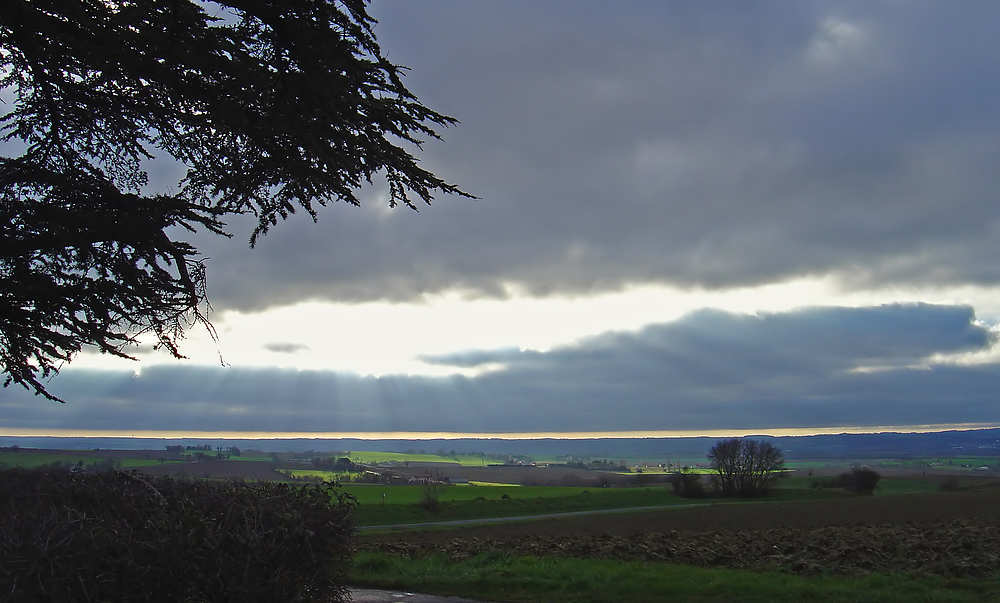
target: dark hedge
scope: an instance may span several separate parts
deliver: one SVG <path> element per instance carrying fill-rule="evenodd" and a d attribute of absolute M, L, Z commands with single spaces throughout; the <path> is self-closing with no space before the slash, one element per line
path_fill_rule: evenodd
<path fill-rule="evenodd" d="M 331 484 L 292 486 L 283 483 L 186 481 L 119 471 L 83 475 L 66 471 L 43 472 L 16 469 L 0 472 L 0 601 L 131 601 L 243 602 L 342 601 L 348 597 L 343 580 L 351 558 L 354 500 Z"/>

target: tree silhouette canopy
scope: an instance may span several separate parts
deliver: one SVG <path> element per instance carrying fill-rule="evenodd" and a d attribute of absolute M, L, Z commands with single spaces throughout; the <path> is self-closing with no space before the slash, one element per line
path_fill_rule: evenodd
<path fill-rule="evenodd" d="M 752 497 L 766 493 L 774 480 L 785 467 L 785 463 L 782 451 L 769 441 L 760 441 L 747 438 L 729 438 L 717 442 L 710 450 L 708 458 L 712 470 L 717 473 L 719 489 L 723 495 L 730 496 Z"/>
<path fill-rule="evenodd" d="M 194 246 L 176 237 L 202 231 L 228 236 L 224 219 L 229 214 L 254 214 L 259 222 L 249 237 L 251 246 L 280 220 L 302 209 L 315 220 L 317 208 L 338 200 L 358 205 L 357 188 L 380 177 L 388 182 L 391 206 L 428 202 L 438 192 L 471 196 L 422 168 L 402 144 L 416 147 L 456 120 L 424 107 L 402 83 L 403 68 L 390 63 L 379 48 L 365 0 L 236 0 L 201 4 L 190 0 L 10 0 L 0 12 L 0 134 L 0 358 L 8 386 L 13 382 L 55 401 L 43 382 L 87 345 L 123 358 L 140 335 L 154 333 L 158 345 L 178 357 L 184 330 L 199 322 L 208 326 L 205 269 Z M 187 173 L 173 190 L 150 192 L 145 169 L 152 158 L 171 158 L 184 164 Z"/>

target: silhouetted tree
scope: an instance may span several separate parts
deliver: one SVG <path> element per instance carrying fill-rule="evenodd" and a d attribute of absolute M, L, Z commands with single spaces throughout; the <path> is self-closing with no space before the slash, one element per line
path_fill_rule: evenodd
<path fill-rule="evenodd" d="M 678 471 L 674 472 L 671 478 L 671 484 L 673 492 L 679 496 L 687 498 L 703 498 L 706 494 L 705 488 L 701 481 L 701 474 L 696 473 L 689 467 L 686 466 Z"/>
<path fill-rule="evenodd" d="M 13 95 L 0 117 L 0 140 L 8 143 L 0 157 L 0 367 L 12 382 L 53 400 L 42 381 L 87 345 L 122 358 L 141 334 L 153 333 L 158 346 L 181 358 L 178 344 L 186 328 L 199 323 L 208 326 L 205 269 L 194 246 L 175 237 L 198 230 L 227 236 L 225 216 L 252 213 L 259 220 L 249 239 L 251 246 L 276 223 L 301 208 L 315 220 L 317 207 L 337 200 L 357 205 L 356 189 L 380 174 L 389 182 L 389 206 L 430 202 L 435 191 L 469 196 L 426 170 L 401 145 L 439 137 L 435 130 L 456 121 L 422 106 L 401 82 L 403 68 L 389 63 L 378 46 L 365 0 L 236 0 L 211 3 L 215 16 L 194 0 L 135 0 L 116 2 L 65 0 L 9 0 L 0 11 L 0 88 Z M 181 161 L 187 172 L 174 191 L 147 193 L 144 161 L 155 156 Z"/>
<path fill-rule="evenodd" d="M 723 495 L 750 497 L 766 493 L 779 472 L 784 469 L 784 461 L 782 451 L 769 442 L 743 438 L 731 438 L 717 442 L 710 450 L 708 457 L 711 467 L 718 475 L 718 487 Z"/>

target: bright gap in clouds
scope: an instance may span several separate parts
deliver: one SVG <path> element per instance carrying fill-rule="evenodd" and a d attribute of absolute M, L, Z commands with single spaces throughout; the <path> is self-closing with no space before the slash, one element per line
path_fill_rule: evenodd
<path fill-rule="evenodd" d="M 729 290 L 685 290 L 662 286 L 636 286 L 619 292 L 580 296 L 529 297 L 512 290 L 506 299 L 470 299 L 458 292 L 427 296 L 415 303 L 376 302 L 353 304 L 312 301 L 255 313 L 225 311 L 212 317 L 220 338 L 217 345 L 202 328 L 193 328 L 180 348 L 193 364 L 218 365 L 220 354 L 228 365 L 243 367 L 275 367 L 346 372 L 375 376 L 402 374 L 437 376 L 460 374 L 471 376 L 500 366 L 452 367 L 422 362 L 421 357 L 477 350 L 520 349 L 543 351 L 578 341 L 584 337 L 610 331 L 634 331 L 650 324 L 670 322 L 696 309 L 713 308 L 736 313 L 780 312 L 813 306 L 865 306 L 900 302 L 957 303 L 973 305 L 982 319 L 985 313 L 993 323 L 1000 311 L 994 300 L 1000 298 L 994 289 L 970 288 L 931 291 L 901 290 L 841 292 L 833 278 L 796 280 L 788 283 Z M 143 362 L 137 364 L 104 355 L 83 354 L 73 361 L 73 367 L 141 370 L 144 365 L 179 362 L 162 352 L 148 352 L 134 354 Z"/>

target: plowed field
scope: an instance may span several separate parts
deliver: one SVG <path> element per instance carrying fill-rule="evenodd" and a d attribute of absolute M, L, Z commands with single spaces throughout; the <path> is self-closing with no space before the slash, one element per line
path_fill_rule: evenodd
<path fill-rule="evenodd" d="M 521 555 L 547 555 L 674 562 L 703 566 L 754 569 L 781 569 L 797 573 L 834 572 L 908 571 L 953 576 L 995 576 L 1000 568 L 1000 487 L 982 487 L 970 491 L 800 502 L 720 504 L 652 512 L 539 521 L 448 530 L 365 535 L 359 539 L 359 548 L 412 556 L 441 552 L 458 559 L 489 551 L 499 551 Z"/>

